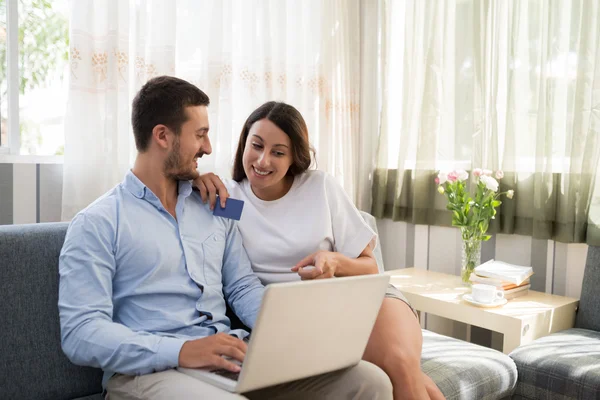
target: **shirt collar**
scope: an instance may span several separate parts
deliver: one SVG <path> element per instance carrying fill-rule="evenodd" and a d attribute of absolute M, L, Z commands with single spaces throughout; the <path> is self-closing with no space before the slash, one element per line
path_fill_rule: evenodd
<path fill-rule="evenodd" d="M 189 181 L 179 181 L 178 195 L 180 196 L 187 197 L 192 193 L 192 183 Z"/>
<path fill-rule="evenodd" d="M 127 173 L 123 182 L 124 187 L 129 191 L 136 197 L 140 199 L 144 198 L 147 192 L 151 192 L 143 182 L 130 170 Z M 179 181 L 178 191 L 178 195 L 181 196 L 188 197 L 192 192 L 192 185 L 190 181 Z"/>
<path fill-rule="evenodd" d="M 147 187 L 141 181 L 131 170 L 128 170 L 122 185 L 136 197 L 140 199 L 144 197 L 146 192 Z"/>

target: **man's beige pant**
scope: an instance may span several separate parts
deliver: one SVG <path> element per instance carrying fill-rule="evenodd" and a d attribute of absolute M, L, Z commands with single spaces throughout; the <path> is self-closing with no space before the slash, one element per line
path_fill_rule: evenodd
<path fill-rule="evenodd" d="M 308 399 L 315 400 L 336 399 L 392 400 L 392 386 L 388 377 L 381 369 L 370 363 L 361 361 L 357 366 L 342 370 L 250 392 L 241 395 L 233 394 L 174 370 L 170 370 L 141 376 L 114 375 L 107 383 L 107 400 L 147 399 L 152 400 L 169 400 L 208 399 L 212 400 L 247 399 Z"/>

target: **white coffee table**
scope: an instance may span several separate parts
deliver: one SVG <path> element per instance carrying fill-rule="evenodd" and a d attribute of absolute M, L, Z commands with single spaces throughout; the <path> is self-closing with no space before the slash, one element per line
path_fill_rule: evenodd
<path fill-rule="evenodd" d="M 508 301 L 505 305 L 495 308 L 482 308 L 469 304 L 461 298 L 463 294 L 470 293 L 470 288 L 463 285 L 459 276 L 411 268 L 388 271 L 385 273 L 391 276 L 390 282 L 403 293 L 417 310 L 501 333 L 504 335 L 502 350 L 506 355 L 517 347 L 549 334 L 573 327 L 578 303 L 577 299 L 544 293 L 530 290 L 528 294 Z"/>

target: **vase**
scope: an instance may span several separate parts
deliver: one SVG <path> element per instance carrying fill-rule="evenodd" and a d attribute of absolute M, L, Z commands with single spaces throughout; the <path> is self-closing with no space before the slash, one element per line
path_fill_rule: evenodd
<path fill-rule="evenodd" d="M 466 239 L 463 238 L 462 245 L 461 257 L 462 261 L 461 268 L 461 277 L 464 285 L 468 285 L 470 282 L 470 276 L 473 271 L 475 267 L 479 266 L 481 262 L 481 240 L 472 238 Z"/>

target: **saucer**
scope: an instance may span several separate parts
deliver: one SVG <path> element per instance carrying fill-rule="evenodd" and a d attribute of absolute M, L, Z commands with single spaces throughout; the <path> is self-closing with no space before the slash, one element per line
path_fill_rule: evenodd
<path fill-rule="evenodd" d="M 475 301 L 470 293 L 469 293 L 462 295 L 462 299 L 469 303 L 478 307 L 487 308 L 491 308 L 501 306 L 507 303 L 509 301 L 505 298 L 499 299 L 491 303 L 482 303 Z"/>

